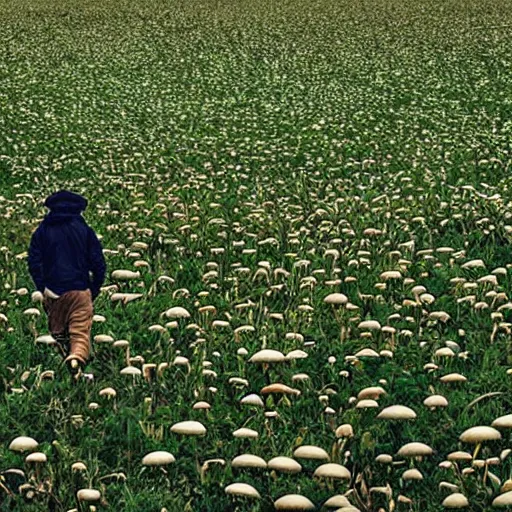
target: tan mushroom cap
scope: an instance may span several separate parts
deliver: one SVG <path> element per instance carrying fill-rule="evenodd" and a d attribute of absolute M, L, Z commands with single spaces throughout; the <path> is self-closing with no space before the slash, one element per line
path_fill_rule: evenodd
<path fill-rule="evenodd" d="M 374 320 L 367 320 L 360 322 L 357 327 L 361 330 L 380 330 L 381 326 L 379 322 Z"/>
<path fill-rule="evenodd" d="M 511 506 L 512 504 L 512 491 L 508 491 L 498 496 L 493 500 L 492 505 L 494 507 L 504 507 Z"/>
<path fill-rule="evenodd" d="M 512 414 L 508 414 L 500 417 L 496 419 L 491 423 L 492 427 L 501 428 L 512 428 Z"/>
<path fill-rule="evenodd" d="M 319 477 L 339 479 L 350 479 L 351 475 L 349 471 L 345 466 L 335 463 L 328 463 L 318 466 L 314 472 L 314 476 Z"/>
<path fill-rule="evenodd" d="M 234 483 L 225 487 L 225 493 L 227 494 L 255 498 L 260 499 L 261 497 L 259 493 L 255 488 L 248 484 L 244 483 Z"/>
<path fill-rule="evenodd" d="M 329 460 L 329 456 L 327 452 L 323 449 L 319 447 L 311 445 L 302 445 L 297 448 L 293 453 L 293 457 L 297 458 L 301 458 L 313 460 Z"/>
<path fill-rule="evenodd" d="M 282 362 L 286 360 L 285 355 L 279 351 L 270 349 L 264 349 L 255 353 L 249 360 L 250 362 L 255 363 L 273 363 Z"/>
<path fill-rule="evenodd" d="M 292 510 L 296 511 L 303 510 L 314 510 L 315 506 L 309 499 L 304 496 L 296 494 L 291 494 L 280 497 L 274 504 L 276 510 Z"/>
<path fill-rule="evenodd" d="M 484 426 L 477 426 L 469 429 L 462 433 L 459 438 L 461 442 L 474 443 L 480 443 L 484 441 L 488 441 L 501 439 L 501 433 L 497 430 L 492 427 Z"/>
<path fill-rule="evenodd" d="M 12 441 L 9 446 L 9 450 L 21 452 L 33 450 L 38 447 L 38 442 L 31 437 L 23 436 L 19 436 Z"/>
<path fill-rule="evenodd" d="M 422 402 L 425 406 L 433 408 L 438 407 L 444 407 L 448 406 L 448 401 L 444 396 L 440 395 L 433 395 L 428 397 Z"/>
<path fill-rule="evenodd" d="M 463 508 L 469 506 L 469 502 L 467 498 L 463 494 L 459 493 L 453 493 L 445 498 L 442 503 L 442 506 L 446 508 Z"/>
<path fill-rule="evenodd" d="M 356 358 L 367 357 L 373 357 L 377 358 L 381 355 L 374 350 L 370 348 L 366 348 L 359 351 L 354 355 Z"/>
<path fill-rule="evenodd" d="M 187 435 L 202 435 L 206 434 L 206 428 L 200 422 L 196 421 L 185 421 L 174 424 L 171 428 L 171 431 L 175 433 Z"/>
<path fill-rule="evenodd" d="M 421 472 L 417 469 L 416 468 L 412 468 L 405 471 L 402 475 L 402 479 L 405 480 L 422 480 L 423 476 Z"/>
<path fill-rule="evenodd" d="M 336 428 L 335 434 L 336 438 L 354 437 L 353 436 L 354 434 L 352 425 L 348 424 L 343 424 Z"/>
<path fill-rule="evenodd" d="M 160 466 L 169 464 L 175 462 L 175 457 L 170 453 L 166 451 L 154 451 L 144 456 L 142 460 L 142 465 L 149 466 Z"/>
<path fill-rule="evenodd" d="M 88 502 L 93 501 L 97 501 L 100 499 L 101 495 L 100 491 L 99 491 L 95 489 L 80 489 L 77 493 L 77 497 L 79 501 L 83 501 Z"/>
<path fill-rule="evenodd" d="M 423 443 L 419 442 L 412 442 L 404 445 L 398 450 L 397 455 L 402 457 L 406 457 L 427 456 L 433 454 L 433 449 L 429 446 Z"/>
<path fill-rule="evenodd" d="M 76 461 L 78 462 L 73 463 L 71 467 L 72 471 L 76 472 L 79 471 L 85 471 L 87 470 L 87 466 L 82 462 L 80 461 Z"/>
<path fill-rule="evenodd" d="M 358 409 L 374 408 L 378 408 L 379 406 L 378 402 L 372 399 L 364 399 L 357 402 L 356 407 Z"/>
<path fill-rule="evenodd" d="M 299 395 L 302 393 L 298 390 L 283 384 L 279 383 L 275 383 L 264 387 L 259 391 L 263 395 L 274 393 L 279 394 L 295 395 Z"/>
<path fill-rule="evenodd" d="M 466 382 L 467 378 L 464 376 L 458 373 L 451 373 L 440 377 L 440 381 L 444 383 L 445 382 Z"/>
<path fill-rule="evenodd" d="M 165 316 L 168 318 L 172 319 L 181 318 L 189 318 L 190 314 L 186 309 L 182 307 L 177 306 L 169 309 L 165 312 Z"/>
<path fill-rule="evenodd" d="M 385 395 L 386 391 L 380 386 L 373 386 L 362 389 L 358 394 L 357 397 L 358 400 L 367 399 L 378 399 L 381 395 Z"/>
<path fill-rule="evenodd" d="M 328 295 L 324 298 L 324 302 L 328 304 L 339 305 L 343 305 L 347 303 L 348 301 L 348 297 L 343 294 L 339 293 L 333 293 Z"/>
<path fill-rule="evenodd" d="M 377 418 L 382 419 L 403 420 L 412 419 L 416 418 L 416 414 L 413 410 L 408 407 L 401 405 L 394 405 L 384 408 L 377 416 Z"/>
<path fill-rule="evenodd" d="M 264 403 L 260 396 L 256 394 L 251 394 L 246 396 L 240 400 L 240 403 L 244 405 L 251 405 L 260 407 L 264 407 Z"/>
<path fill-rule="evenodd" d="M 346 496 L 342 495 L 335 495 L 328 499 L 323 505 L 325 507 L 331 508 L 350 507 L 352 506 Z"/>
<path fill-rule="evenodd" d="M 279 471 L 285 473 L 289 473 L 293 474 L 298 473 L 302 471 L 302 466 L 298 462 L 293 459 L 289 457 L 279 456 L 272 459 L 268 462 L 268 468 L 274 470 Z"/>
<path fill-rule="evenodd" d="M 132 366 L 128 366 L 124 368 L 120 371 L 121 376 L 122 375 L 127 375 L 138 376 L 142 374 L 142 372 L 139 368 Z"/>
<path fill-rule="evenodd" d="M 46 463 L 47 461 L 47 455 L 41 452 L 34 452 L 30 454 L 25 458 L 25 462 L 30 463 Z"/>
<path fill-rule="evenodd" d="M 391 464 L 393 461 L 393 457 L 389 454 L 379 454 L 375 459 L 375 461 L 380 463 L 383 464 Z"/>
<path fill-rule="evenodd" d="M 242 468 L 246 467 L 251 468 L 266 468 L 267 464 L 264 459 L 258 456 L 250 454 L 244 454 L 234 458 L 231 463 L 232 467 Z"/>
<path fill-rule="evenodd" d="M 470 453 L 462 451 L 456 451 L 449 454 L 448 453 L 447 459 L 450 461 L 471 461 L 473 457 Z"/>
<path fill-rule="evenodd" d="M 240 428 L 233 432 L 233 437 L 240 438 L 256 438 L 260 435 L 257 431 L 247 428 Z"/>

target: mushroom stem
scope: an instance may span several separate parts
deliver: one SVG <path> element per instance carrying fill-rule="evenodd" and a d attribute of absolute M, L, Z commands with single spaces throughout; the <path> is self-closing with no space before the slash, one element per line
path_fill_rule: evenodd
<path fill-rule="evenodd" d="M 482 443 L 478 443 L 474 451 L 473 456 L 473 460 L 476 459 L 477 456 L 480 450 L 481 446 Z"/>

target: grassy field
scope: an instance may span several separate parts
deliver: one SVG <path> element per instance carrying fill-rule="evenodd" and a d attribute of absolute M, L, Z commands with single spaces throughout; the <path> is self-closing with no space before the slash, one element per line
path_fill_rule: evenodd
<path fill-rule="evenodd" d="M 455 491 L 466 496 L 471 512 L 490 510 L 497 496 L 512 489 L 512 481 L 510 417 L 479 447 L 458 438 L 470 427 L 491 425 L 497 418 L 512 413 L 512 323 L 511 276 L 512 4 L 505 0 L 372 0 L 238 0 L 234 1 L 0 0 L 0 511 L 162 511 L 271 511 L 280 496 L 302 494 L 318 509 L 333 495 L 344 495 L 359 511 L 441 511 L 445 498 Z M 26 254 L 31 234 L 45 214 L 43 199 L 61 187 L 86 195 L 90 205 L 84 216 L 101 237 L 109 269 L 105 288 L 95 303 L 94 357 L 87 370 L 94 378 L 73 385 L 53 347 L 39 340 L 49 330 L 27 269 Z M 300 444 L 325 449 L 331 462 L 345 466 L 349 478 L 321 477 L 316 469 L 328 461 L 295 457 L 302 471 L 291 475 L 271 468 L 234 468 L 232 459 L 247 452 L 269 461 L 277 456 L 292 457 Z M 18 436 L 31 436 L 48 461 L 37 464 L 8 446 Z M 173 425 L 187 419 L 202 422 L 207 434 L 189 437 L 170 430 Z M 158 449 L 172 453 L 176 461 L 164 467 L 143 466 L 142 457 Z M 390 405 L 403 405 L 415 412 L 415 419 L 389 420 L 376 417 Z M 249 360 L 264 348 L 292 355 L 267 366 Z M 251 484 L 261 498 L 227 495 L 224 487 L 236 482 Z M 433 452 L 420 458 L 396 453 L 411 441 L 427 444 Z M 102 499 L 89 503 L 77 500 L 78 489 L 98 489 Z M 140 272 L 139 276 L 124 282 L 110 275 L 118 268 Z M 282 383 L 299 392 L 265 394 L 264 386 Z M 431 395 L 443 395 L 448 405 L 430 409 L 422 402 Z M 243 426 L 257 431 L 258 438 L 235 438 L 232 433 Z M 473 459 L 446 462 L 450 452 L 466 451 Z M 169 308 L 179 306 L 189 311 L 189 318 L 173 319 Z M 132 302 L 117 301 L 114 292 L 142 294 Z M 264 405 L 247 405 L 240 401 L 251 393 L 260 396 Z M 344 293 L 343 305 L 324 301 L 331 293 Z M 120 374 L 125 366 L 139 368 L 141 375 Z M 420 470 L 423 480 L 408 479 L 410 468 Z M 445 382 L 449 374 L 461 374 L 466 380 Z M 210 409 L 193 409 L 197 402 L 208 402 Z M 99 393 L 113 387 L 116 397 Z"/>

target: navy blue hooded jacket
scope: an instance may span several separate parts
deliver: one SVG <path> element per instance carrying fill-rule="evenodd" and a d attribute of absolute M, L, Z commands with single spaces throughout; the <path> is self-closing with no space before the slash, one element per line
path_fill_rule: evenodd
<path fill-rule="evenodd" d="M 43 292 L 45 287 L 59 295 L 68 291 L 90 289 L 93 300 L 97 297 L 105 278 L 106 267 L 101 244 L 94 231 L 86 222 L 80 213 L 87 208 L 87 200 L 83 197 L 70 191 L 62 190 L 48 197 L 44 204 L 50 211 L 33 234 L 30 243 L 28 258 L 29 271 L 38 291 Z M 93 275 L 92 281 L 89 272 Z"/>

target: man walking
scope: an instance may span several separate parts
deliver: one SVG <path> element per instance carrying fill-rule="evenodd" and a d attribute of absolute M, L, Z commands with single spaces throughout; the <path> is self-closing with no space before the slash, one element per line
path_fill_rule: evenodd
<path fill-rule="evenodd" d="M 93 302 L 98 295 L 105 278 L 106 267 L 101 244 L 94 231 L 80 214 L 86 209 L 88 202 L 84 197 L 66 190 L 62 190 L 48 197 L 44 204 L 50 210 L 32 236 L 29 249 L 28 260 L 29 270 L 36 287 L 43 295 L 43 305 L 48 317 L 49 330 L 56 340 L 67 365 L 74 377 L 78 379 L 90 356 L 90 337 L 93 313 Z"/>

